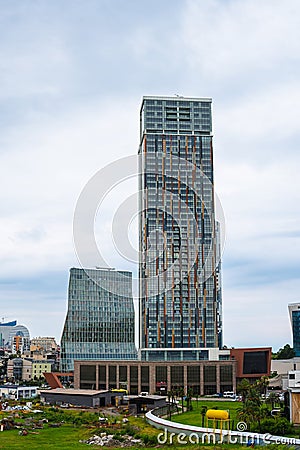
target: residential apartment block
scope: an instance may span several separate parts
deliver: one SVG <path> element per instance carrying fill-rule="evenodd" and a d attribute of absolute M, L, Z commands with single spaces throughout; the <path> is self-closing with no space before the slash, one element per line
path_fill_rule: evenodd
<path fill-rule="evenodd" d="M 143 98 L 140 114 L 140 176 L 139 185 L 141 217 L 139 231 L 140 259 L 139 263 L 141 308 L 140 309 L 140 355 L 143 360 L 158 361 L 168 349 L 186 349 L 197 354 L 197 349 L 222 347 L 222 311 L 220 251 L 217 227 L 215 219 L 211 98 L 203 98 L 165 97 L 147 96 Z M 174 357 L 176 353 L 170 353 L 170 358 Z"/>

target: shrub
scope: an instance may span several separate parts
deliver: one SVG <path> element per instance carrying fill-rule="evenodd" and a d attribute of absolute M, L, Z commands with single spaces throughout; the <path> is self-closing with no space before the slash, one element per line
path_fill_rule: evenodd
<path fill-rule="evenodd" d="M 149 445 L 158 445 L 157 436 L 151 435 L 144 433 L 142 433 L 137 436 L 137 437 L 141 439 L 144 443 L 144 444 Z"/>
<path fill-rule="evenodd" d="M 288 435 L 293 433 L 293 426 L 286 418 L 282 418 L 282 417 L 275 420 L 275 425 L 273 431 L 274 434 L 283 435 Z"/>
<path fill-rule="evenodd" d="M 269 433 L 273 435 L 283 436 L 287 436 L 288 435 L 293 434 L 293 426 L 287 419 L 282 417 L 277 417 L 279 418 L 266 418 L 261 420 L 260 424 L 257 423 L 253 424 L 253 426 L 252 431 L 264 433 Z"/>

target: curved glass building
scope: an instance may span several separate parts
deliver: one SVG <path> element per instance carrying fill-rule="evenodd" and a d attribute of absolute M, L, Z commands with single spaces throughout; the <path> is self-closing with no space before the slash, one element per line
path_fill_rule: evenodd
<path fill-rule="evenodd" d="M 68 309 L 61 341 L 61 371 L 68 371 L 73 370 L 74 360 L 129 359 L 136 359 L 137 355 L 134 340 L 134 310 L 132 294 L 132 273 L 127 271 L 116 271 L 112 269 L 89 269 L 71 268 L 70 273 L 68 299 Z"/>
<path fill-rule="evenodd" d="M 7 350 L 11 351 L 13 349 L 14 337 L 18 336 L 23 339 L 24 343 L 24 351 L 30 349 L 30 334 L 28 328 L 23 325 L 18 325 L 16 320 L 9 322 L 3 323 L 2 321 L 0 324 L 0 347 Z"/>

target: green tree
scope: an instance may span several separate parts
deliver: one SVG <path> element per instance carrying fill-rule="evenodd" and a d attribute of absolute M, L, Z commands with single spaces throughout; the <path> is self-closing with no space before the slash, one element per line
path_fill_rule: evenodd
<path fill-rule="evenodd" d="M 243 406 L 237 410 L 239 419 L 247 423 L 250 431 L 251 425 L 256 421 L 260 427 L 260 422 L 263 415 L 263 411 L 261 410 L 260 385 L 256 383 L 252 385 L 245 379 L 243 379 L 237 388 L 237 392 L 241 394 L 243 398 Z"/>
<path fill-rule="evenodd" d="M 237 393 L 242 396 L 243 403 L 245 401 L 249 394 L 251 387 L 251 385 L 248 380 L 244 378 L 237 386 Z"/>
<path fill-rule="evenodd" d="M 277 353 L 272 354 L 272 358 L 275 359 L 290 359 L 294 357 L 295 355 L 295 353 L 292 347 L 288 344 L 287 343 L 284 347 L 279 349 Z"/>
<path fill-rule="evenodd" d="M 267 388 L 269 384 L 269 380 L 268 376 L 263 375 L 259 380 L 257 380 L 256 384 L 259 389 L 261 394 L 266 394 Z"/>
<path fill-rule="evenodd" d="M 261 418 L 266 418 L 270 417 L 270 411 L 267 405 L 266 404 L 262 404 L 260 407 L 260 414 Z"/>

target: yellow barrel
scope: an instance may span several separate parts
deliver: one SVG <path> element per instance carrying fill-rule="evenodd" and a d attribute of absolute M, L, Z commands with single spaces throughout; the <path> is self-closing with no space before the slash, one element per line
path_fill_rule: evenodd
<path fill-rule="evenodd" d="M 224 410 L 220 410 L 208 409 L 206 413 L 206 417 L 209 419 L 225 420 L 229 419 L 229 415 L 228 411 Z"/>

